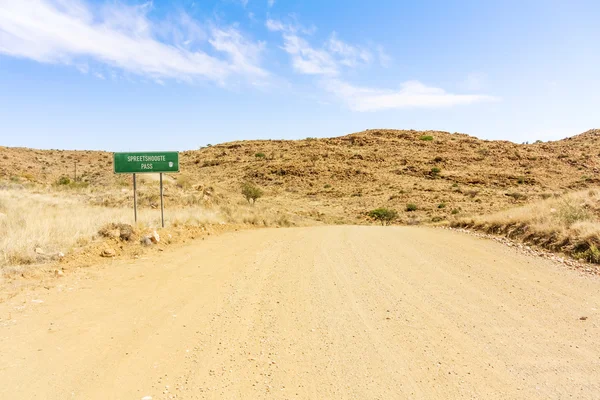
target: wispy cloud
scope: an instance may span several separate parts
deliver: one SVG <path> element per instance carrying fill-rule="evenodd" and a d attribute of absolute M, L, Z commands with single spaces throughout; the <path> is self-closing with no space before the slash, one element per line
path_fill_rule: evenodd
<path fill-rule="evenodd" d="M 283 49 L 291 56 L 293 68 L 298 72 L 303 74 L 322 75 L 336 75 L 338 71 L 337 63 L 327 51 L 315 49 L 310 46 L 306 40 L 296 35 L 287 33 L 283 35 L 284 43 Z"/>
<path fill-rule="evenodd" d="M 320 46 L 311 45 L 305 36 L 313 34 L 316 28 L 307 29 L 296 23 L 285 23 L 279 20 L 268 19 L 265 25 L 270 31 L 281 32 L 284 43 L 282 49 L 289 53 L 295 71 L 302 74 L 321 75 L 339 75 L 341 68 L 355 68 L 372 64 L 375 58 L 371 50 L 363 46 L 350 44 L 340 39 L 336 32 L 332 32 L 328 40 Z M 389 58 L 384 52 L 382 46 L 377 46 L 376 50 L 381 62 L 389 62 Z"/>
<path fill-rule="evenodd" d="M 448 93 L 444 89 L 427 86 L 417 81 L 408 81 L 401 84 L 400 89 L 396 90 L 378 89 L 366 87 L 358 87 L 336 79 L 322 81 L 323 88 L 337 97 L 352 110 L 362 112 L 409 108 L 439 108 L 470 104 L 488 101 L 495 101 L 499 99 L 492 96 L 468 94 L 458 94 Z"/>
<path fill-rule="evenodd" d="M 339 57 L 339 62 L 343 65 L 353 68 L 361 64 L 369 64 L 372 60 L 373 57 L 370 51 L 364 48 L 358 46 L 354 46 L 344 42 L 338 38 L 337 34 L 333 32 L 326 45 L 327 49 L 333 54 Z"/>
<path fill-rule="evenodd" d="M 275 5 L 275 0 L 268 0 L 268 5 L 269 7 L 273 7 L 274 3 Z"/>
<path fill-rule="evenodd" d="M 178 40 L 169 42 L 160 39 L 165 31 L 160 23 L 153 23 L 147 16 L 152 3 L 135 6 L 128 6 L 118 3 L 102 6 L 94 6 L 82 0 L 30 0 L 26 1 L 0 0 L 0 53 L 11 56 L 31 59 L 43 63 L 56 63 L 81 66 L 87 60 L 93 60 L 132 73 L 149 77 L 153 79 L 169 78 L 185 80 L 206 79 L 223 83 L 232 75 L 240 75 L 253 80 L 266 77 L 269 73 L 260 66 L 260 54 L 264 45 L 247 39 L 235 28 L 210 28 L 207 45 L 214 55 L 190 45 L 205 33 L 189 18 L 180 19 L 183 23 L 174 30 Z"/>

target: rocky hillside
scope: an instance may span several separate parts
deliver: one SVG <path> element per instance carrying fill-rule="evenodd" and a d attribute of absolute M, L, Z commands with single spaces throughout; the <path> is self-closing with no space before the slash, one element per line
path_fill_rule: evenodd
<path fill-rule="evenodd" d="M 580 135 L 554 142 L 526 144 L 517 144 L 505 141 L 486 141 L 460 133 L 375 129 L 335 138 L 324 139 L 249 141 L 233 142 L 181 153 L 181 173 L 170 177 L 172 183 L 190 193 L 212 187 L 231 196 L 237 196 L 241 182 L 250 181 L 265 189 L 265 201 L 308 217 L 331 223 L 360 222 L 365 220 L 365 212 L 378 206 L 398 209 L 402 223 L 412 223 L 448 220 L 462 216 L 489 213 L 519 204 L 597 185 L 600 166 L 600 130 L 591 130 Z M 0 180 L 15 184 L 52 185 L 62 176 L 73 176 L 76 161 L 79 176 L 88 184 L 91 191 L 128 184 L 127 177 L 113 175 L 112 155 L 108 152 L 39 150 L 0 147 Z"/>

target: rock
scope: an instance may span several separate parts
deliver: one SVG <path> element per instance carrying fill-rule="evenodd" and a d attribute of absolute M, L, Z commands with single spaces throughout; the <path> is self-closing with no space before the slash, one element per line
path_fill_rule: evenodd
<path fill-rule="evenodd" d="M 583 321 L 587 320 L 588 317 L 586 316 L 581 316 L 583 317 L 578 318 Z"/>
<path fill-rule="evenodd" d="M 64 276 L 64 272 L 61 270 L 56 269 L 55 268 L 54 273 L 56 277 L 60 277 Z"/>
<path fill-rule="evenodd" d="M 127 224 L 120 224 L 119 227 L 120 234 L 119 236 L 122 240 L 126 241 L 130 241 L 133 237 L 134 233 L 134 230 L 132 226 Z"/>
<path fill-rule="evenodd" d="M 106 237 L 114 239 L 120 238 L 120 230 L 118 229 L 110 229 L 112 230 L 107 230 L 105 234 L 106 236 Z"/>
<path fill-rule="evenodd" d="M 41 255 L 45 255 L 45 253 L 42 248 L 36 247 L 34 251 L 37 254 Z"/>
<path fill-rule="evenodd" d="M 111 257 L 115 257 L 116 255 L 115 249 L 107 248 L 103 250 L 101 254 L 102 257 L 110 258 Z"/>
<path fill-rule="evenodd" d="M 140 241 L 142 245 L 149 246 L 153 245 L 152 244 L 152 242 L 149 236 L 143 236 Z"/>
<path fill-rule="evenodd" d="M 6 214 L 2 213 L 0 213 L 0 219 L 6 218 L 8 216 Z"/>
<path fill-rule="evenodd" d="M 160 238 L 159 234 L 155 231 L 153 231 L 149 236 L 150 239 L 152 243 L 156 244 L 160 242 Z"/>

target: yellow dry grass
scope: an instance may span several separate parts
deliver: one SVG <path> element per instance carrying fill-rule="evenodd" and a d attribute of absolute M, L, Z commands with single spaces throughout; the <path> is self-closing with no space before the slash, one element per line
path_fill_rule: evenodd
<path fill-rule="evenodd" d="M 47 190 L 40 193 L 24 189 L 0 189 L 0 269 L 13 266 L 43 262 L 56 258 L 60 252 L 67 254 L 76 248 L 83 247 L 96 239 L 98 230 L 107 223 L 122 223 L 133 224 L 133 210 L 131 204 L 118 207 L 107 207 L 94 205 L 89 201 L 95 194 L 89 191 Z M 299 222 L 282 213 L 272 212 L 267 204 L 248 205 L 241 200 L 234 204 L 226 203 L 209 206 L 195 205 L 187 207 L 169 208 L 165 210 L 165 218 L 166 228 L 177 228 L 232 223 L 259 226 L 288 226 Z M 141 207 L 138 211 L 138 220 L 137 231 L 143 231 L 160 227 L 160 209 L 153 209 L 149 207 Z"/>
<path fill-rule="evenodd" d="M 471 228 L 497 234 L 501 234 L 511 237 L 555 251 L 560 251 L 575 257 L 584 259 L 591 262 L 600 263 L 600 191 L 592 189 L 557 196 L 523 206 L 488 215 L 479 216 L 456 221 L 452 226 Z"/>

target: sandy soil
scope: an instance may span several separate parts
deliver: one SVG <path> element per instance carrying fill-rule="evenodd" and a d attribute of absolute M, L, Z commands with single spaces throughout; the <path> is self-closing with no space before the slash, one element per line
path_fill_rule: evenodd
<path fill-rule="evenodd" d="M 407 227 L 335 227 L 274 229 L 229 233 L 147 259 L 115 262 L 60 278 L 56 286 L 24 292 L 0 305 L 0 399 L 6 399 L 423 399 L 600 399 L 600 279 L 565 269 L 549 261 L 530 257 L 495 242 L 444 230 Z"/>

